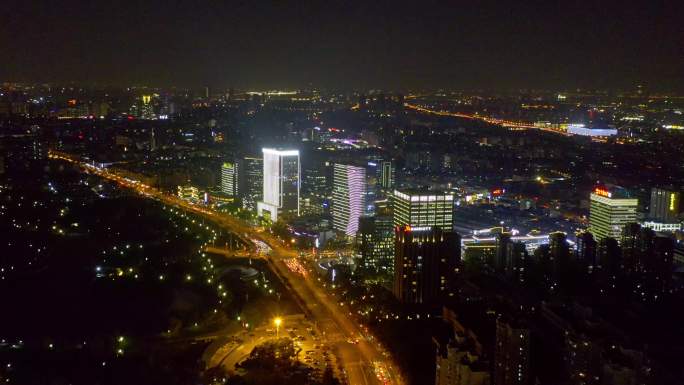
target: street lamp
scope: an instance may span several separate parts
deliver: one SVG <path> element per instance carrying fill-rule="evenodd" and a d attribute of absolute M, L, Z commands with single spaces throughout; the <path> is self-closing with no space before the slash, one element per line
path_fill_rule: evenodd
<path fill-rule="evenodd" d="M 276 317 L 274 320 L 274 323 L 276 327 L 276 336 L 278 339 L 279 333 L 279 328 L 282 322 L 282 319 L 280 317 Z"/>

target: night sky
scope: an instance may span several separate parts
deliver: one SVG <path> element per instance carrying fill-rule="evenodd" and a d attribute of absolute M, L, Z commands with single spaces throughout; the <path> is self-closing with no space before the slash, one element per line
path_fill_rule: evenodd
<path fill-rule="evenodd" d="M 144 2 L 4 0 L 0 12 L 0 81 L 78 82 L 87 84 L 257 88 L 303 87 L 408 89 L 412 88 L 495 89 L 530 88 L 632 88 L 641 83 L 654 90 L 684 91 L 684 1 L 525 1 L 453 1 L 449 2 L 409 1 L 276 1 L 150 1 Z"/>

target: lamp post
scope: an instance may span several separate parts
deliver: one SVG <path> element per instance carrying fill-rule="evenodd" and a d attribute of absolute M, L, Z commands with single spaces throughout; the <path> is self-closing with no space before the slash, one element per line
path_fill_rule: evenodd
<path fill-rule="evenodd" d="M 279 336 L 279 328 L 282 322 L 282 319 L 280 317 L 276 317 L 274 320 L 274 323 L 276 327 L 276 338 L 280 337 Z"/>

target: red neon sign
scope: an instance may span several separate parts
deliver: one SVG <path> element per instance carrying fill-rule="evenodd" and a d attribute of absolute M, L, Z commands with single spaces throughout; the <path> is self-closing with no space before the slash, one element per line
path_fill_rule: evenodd
<path fill-rule="evenodd" d="M 602 188 L 596 187 L 594 193 L 595 191 L 595 194 L 605 197 L 609 197 L 608 198 L 612 197 L 612 193 L 607 190 Z"/>

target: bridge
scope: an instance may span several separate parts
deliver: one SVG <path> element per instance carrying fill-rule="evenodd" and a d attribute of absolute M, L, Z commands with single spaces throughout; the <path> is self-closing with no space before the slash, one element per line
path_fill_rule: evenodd
<path fill-rule="evenodd" d="M 404 106 L 408 109 L 422 113 L 440 116 L 461 118 L 479 121 L 507 128 L 510 130 L 518 131 L 522 131 L 530 129 L 535 129 L 562 135 L 567 136 L 571 136 L 565 131 L 548 127 L 541 127 L 525 122 L 513 121 L 501 119 L 474 114 L 470 114 L 439 110 L 441 111 L 426 108 L 415 104 L 405 103 Z"/>

